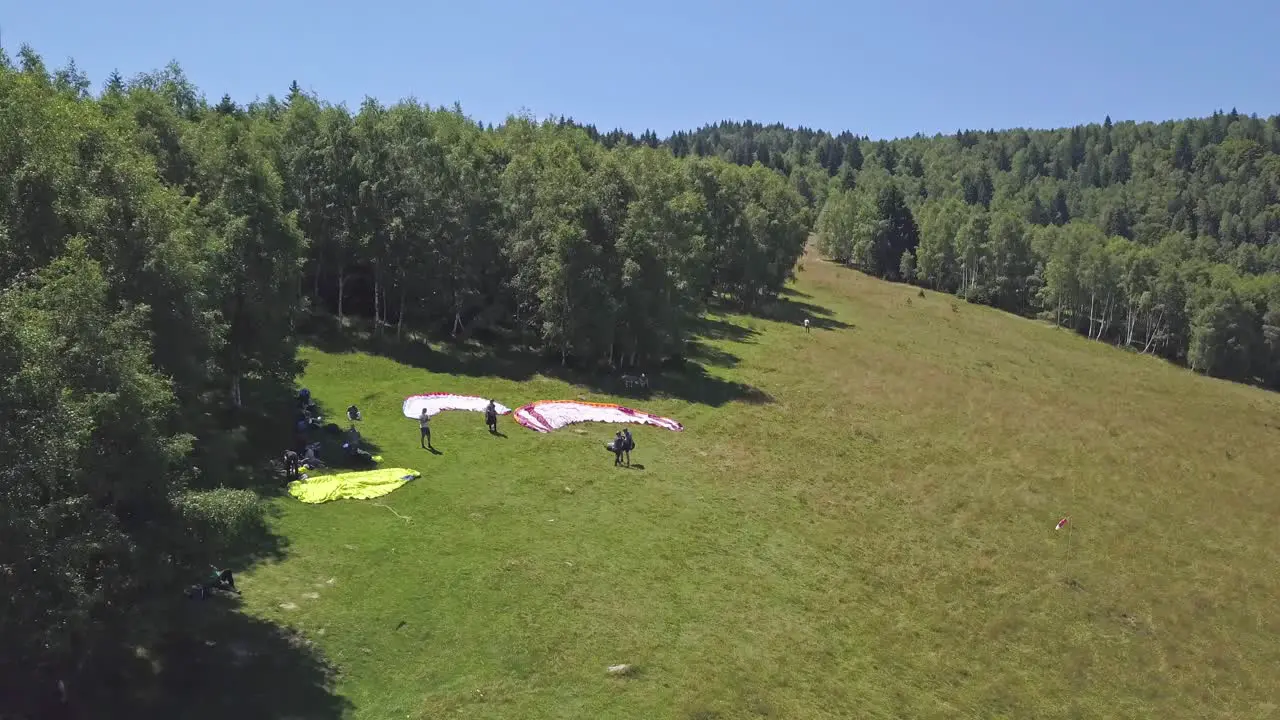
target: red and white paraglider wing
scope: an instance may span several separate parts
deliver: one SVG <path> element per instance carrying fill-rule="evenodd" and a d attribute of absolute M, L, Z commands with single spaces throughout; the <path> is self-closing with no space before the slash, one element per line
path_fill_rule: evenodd
<path fill-rule="evenodd" d="M 543 433 L 554 431 L 567 425 L 584 422 L 625 423 L 647 425 L 675 431 L 683 431 L 683 425 L 674 419 L 656 415 L 643 411 L 617 405 L 576 401 L 539 401 L 517 408 L 514 412 L 514 419 L 524 427 Z"/>

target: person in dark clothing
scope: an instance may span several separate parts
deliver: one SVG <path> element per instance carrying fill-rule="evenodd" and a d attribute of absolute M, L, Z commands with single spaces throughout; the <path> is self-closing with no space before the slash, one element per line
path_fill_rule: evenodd
<path fill-rule="evenodd" d="M 431 440 L 430 421 L 430 417 L 426 408 L 424 408 L 419 416 L 420 428 L 420 444 L 423 449 L 432 449 Z"/>
<path fill-rule="evenodd" d="M 624 428 L 622 433 L 623 443 L 623 451 L 625 454 L 625 462 L 627 467 L 630 467 L 630 452 L 634 447 L 634 440 L 628 428 Z"/>
<path fill-rule="evenodd" d="M 284 464 L 287 482 L 298 480 L 300 475 L 300 458 L 297 452 L 291 449 L 284 452 Z"/>
<path fill-rule="evenodd" d="M 622 432 L 620 431 L 615 434 L 615 438 L 607 447 L 613 451 L 615 455 L 615 467 L 621 466 L 625 444 L 625 439 Z"/>
<path fill-rule="evenodd" d="M 224 590 L 232 592 L 240 595 L 240 591 L 236 588 L 233 575 L 231 571 L 226 569 L 221 569 L 211 566 L 214 572 L 212 578 L 212 586 L 216 589 Z"/>
<path fill-rule="evenodd" d="M 348 455 L 353 456 L 359 453 L 362 439 L 358 430 L 354 426 L 346 432 L 346 439 L 342 446 L 343 449 Z"/>
<path fill-rule="evenodd" d="M 491 434 L 497 434 L 497 414 L 495 401 L 491 399 L 485 410 L 485 420 L 487 428 Z"/>
<path fill-rule="evenodd" d="M 307 446 L 302 460 L 307 466 L 315 468 L 321 467 L 325 467 L 325 463 L 318 457 L 319 443 L 312 443 Z"/>
<path fill-rule="evenodd" d="M 233 575 L 230 570 L 220 569 L 212 566 L 213 572 L 209 578 L 189 588 L 186 593 L 189 598 L 196 599 L 206 599 L 215 589 L 240 595 L 241 591 L 236 587 Z"/>

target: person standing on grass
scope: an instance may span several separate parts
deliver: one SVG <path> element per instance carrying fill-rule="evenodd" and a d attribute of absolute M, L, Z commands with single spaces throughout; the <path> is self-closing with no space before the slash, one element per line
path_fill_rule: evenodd
<path fill-rule="evenodd" d="M 803 321 L 803 326 L 807 333 L 810 329 L 810 319 L 806 317 Z"/>
<path fill-rule="evenodd" d="M 420 436 L 420 444 L 423 449 L 433 449 L 431 443 L 430 419 L 427 408 L 424 408 L 419 417 L 421 438 Z"/>
<path fill-rule="evenodd" d="M 634 441 L 629 429 L 624 428 L 623 433 L 623 445 L 622 445 L 625 455 L 625 462 L 627 467 L 630 467 L 630 452 L 634 447 Z"/>
<path fill-rule="evenodd" d="M 487 428 L 491 434 L 497 434 L 497 414 L 495 401 L 491 399 L 485 410 L 485 420 Z"/>
<path fill-rule="evenodd" d="M 615 467 L 622 466 L 622 460 L 625 444 L 625 438 L 620 430 L 615 435 L 614 440 L 607 446 L 615 453 Z"/>
<path fill-rule="evenodd" d="M 300 460 L 299 456 L 293 449 L 285 451 L 283 460 L 286 476 L 286 482 L 291 482 L 299 479 L 300 473 Z"/>

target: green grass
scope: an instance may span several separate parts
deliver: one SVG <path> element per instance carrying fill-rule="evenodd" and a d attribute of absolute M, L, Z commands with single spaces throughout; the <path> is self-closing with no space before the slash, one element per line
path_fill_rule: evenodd
<path fill-rule="evenodd" d="M 702 354 L 708 374 L 695 381 L 659 377 L 654 398 L 628 403 L 684 421 L 685 433 L 639 429 L 638 470 L 616 470 L 602 445 L 613 433 L 607 426 L 581 426 L 542 436 L 501 419 L 506 439 L 489 437 L 479 414 L 447 412 L 433 424 L 440 457 L 419 450 L 415 423 L 399 413 L 405 395 L 448 390 L 491 396 L 513 407 L 536 399 L 615 399 L 550 377 L 441 375 L 373 355 L 307 350 L 305 384 L 335 413 L 356 402 L 388 465 L 420 469 L 424 477 L 381 499 L 310 506 L 282 497 L 275 528 L 288 539 L 287 556 L 243 575 L 246 611 L 299 629 L 339 668 L 336 688 L 358 718 L 869 718 L 1280 717 L 1280 488 L 1280 402 L 1274 394 L 1204 378 L 1049 327 L 810 260 L 788 304 L 828 311 L 808 334 L 797 323 L 722 316 Z M 619 662 L 639 667 L 632 678 L 608 677 L 604 668 Z M 768 395 L 710 405 L 738 393 L 747 385 Z M 1053 523 L 1069 513 L 1073 529 L 1054 533 Z"/>

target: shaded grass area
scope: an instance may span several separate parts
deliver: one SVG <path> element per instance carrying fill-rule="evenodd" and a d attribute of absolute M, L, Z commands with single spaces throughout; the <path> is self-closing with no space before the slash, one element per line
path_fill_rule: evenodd
<path fill-rule="evenodd" d="M 245 603 L 254 617 L 295 627 L 340 669 L 336 686 L 351 717 L 598 718 L 929 717 L 1274 717 L 1280 677 L 1280 622 L 1273 611 L 1280 587 L 1279 399 L 1258 390 L 1208 379 L 1034 322 L 810 261 L 781 309 L 766 317 L 718 315 L 707 321 L 686 389 L 665 373 L 648 398 L 627 398 L 608 384 L 536 372 L 516 357 L 488 362 L 421 346 L 422 358 L 329 346 L 306 350 L 306 384 L 331 406 L 361 405 L 364 435 L 380 444 L 387 464 L 420 469 L 424 477 L 383 498 L 305 506 L 282 498 L 274 528 L 289 539 L 289 554 L 244 575 Z M 432 423 L 439 457 L 419 449 L 416 424 L 399 413 L 404 396 L 433 390 L 485 395 L 511 406 L 550 397 L 624 401 L 685 422 L 685 433 L 637 429 L 636 471 L 616 470 L 603 446 L 613 428 L 581 426 L 542 436 L 500 419 L 504 439 L 486 433 L 479 413 L 444 413 Z M 714 388 L 755 388 L 772 402 L 758 402 Z M 609 675 L 608 665 L 634 664 L 631 675 Z"/>
<path fill-rule="evenodd" d="M 315 644 L 286 625 L 243 613 L 239 596 L 218 591 L 203 599 L 187 598 L 184 587 L 173 587 L 170 595 L 134 609 L 158 627 L 168 628 L 166 634 L 123 638 L 91 658 L 94 688 L 77 688 L 80 699 L 90 701 L 73 709 L 52 696 L 38 717 L 59 718 L 117 718 L 167 717 L 197 720 L 234 717 L 246 720 L 292 718 L 332 720 L 348 716 L 351 702 L 334 691 L 337 672 Z M 288 557 L 289 539 L 259 527 L 245 536 L 221 558 L 221 566 L 238 574 L 259 563 L 279 563 Z M 212 569 L 186 579 L 190 585 L 204 579 Z"/>
<path fill-rule="evenodd" d="M 160 702 L 149 708 L 150 716 L 209 720 L 230 718 L 276 720 L 283 718 L 334 719 L 346 716 L 351 702 L 333 693 L 336 672 L 311 641 L 287 627 L 239 613 L 225 597 L 190 604 L 188 632 L 163 644 L 151 659 L 164 668 L 165 691 Z"/>
<path fill-rule="evenodd" d="M 625 389 L 620 374 L 561 366 L 551 358 L 524 348 L 500 344 L 482 344 L 474 342 L 432 343 L 412 333 L 398 339 L 393 328 L 377 334 L 358 320 L 351 320 L 344 329 L 332 318 L 317 315 L 307 323 L 307 338 L 312 347 L 330 354 L 364 353 L 391 359 L 402 365 L 440 375 L 527 381 L 537 376 L 558 379 L 564 384 L 583 388 L 592 392 L 643 398 L 651 397 L 655 392 L 690 402 L 718 407 L 733 402 L 768 403 L 773 401 L 768 394 L 749 384 L 724 378 L 707 371 L 706 365 L 731 365 L 737 362 L 736 355 L 701 341 L 692 342 L 686 356 L 659 367 L 627 370 L 631 373 L 646 372 L 650 377 L 651 389 Z M 709 339 L 725 339 L 731 336 L 744 342 L 752 331 L 713 317 L 700 319 L 697 331 Z"/>

